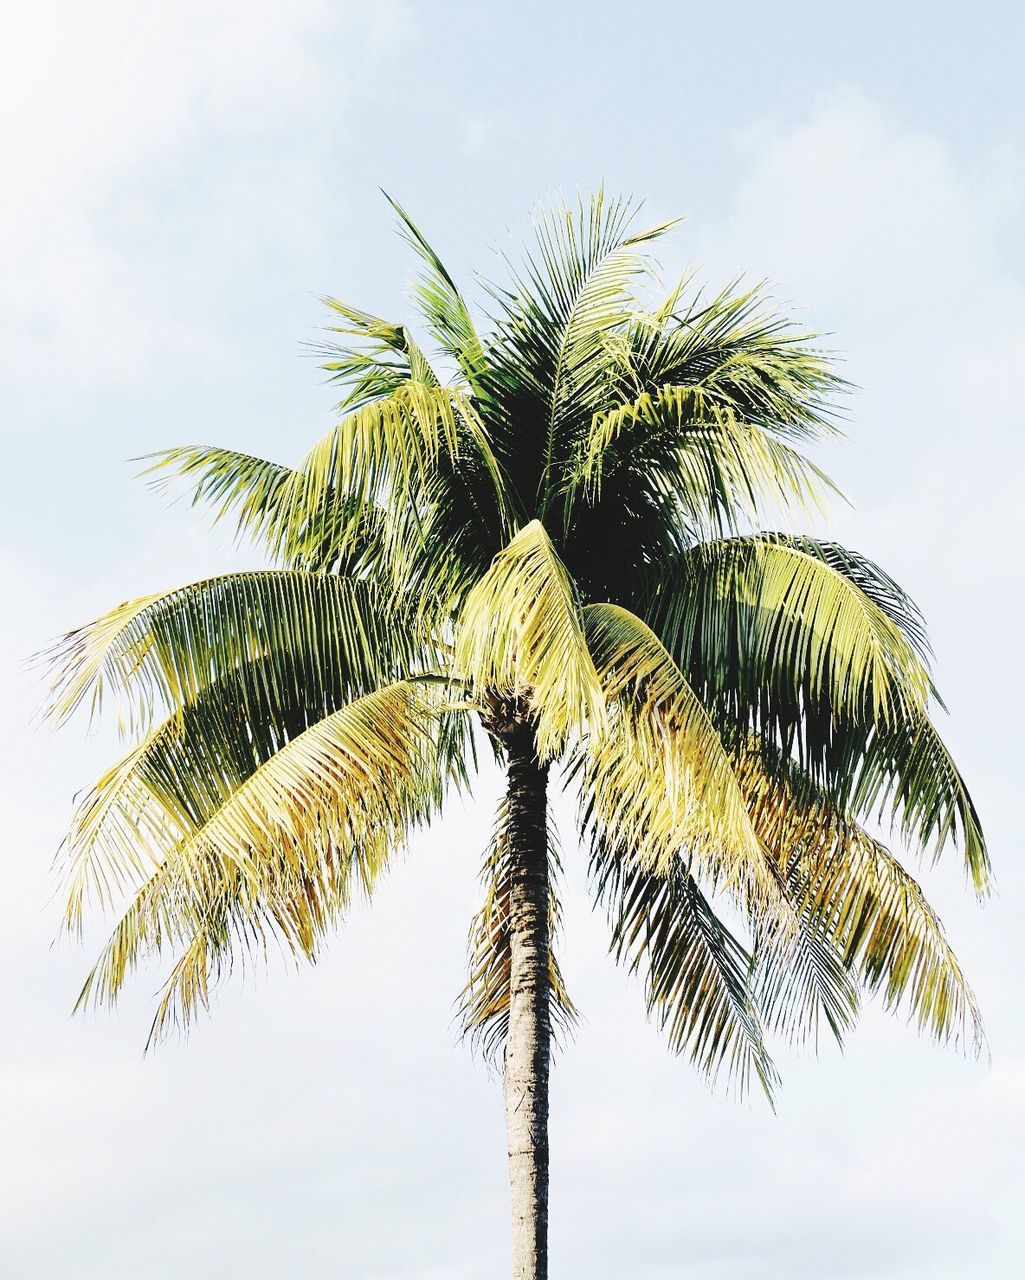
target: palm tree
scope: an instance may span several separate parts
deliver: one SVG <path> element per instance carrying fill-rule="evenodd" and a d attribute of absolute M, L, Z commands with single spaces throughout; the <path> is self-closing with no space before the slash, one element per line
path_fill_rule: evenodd
<path fill-rule="evenodd" d="M 63 639 L 55 649 L 54 715 L 112 694 L 135 745 L 80 801 L 68 839 L 68 927 L 79 929 L 87 899 L 122 913 L 78 1001 L 114 1001 L 130 970 L 152 952 L 175 955 L 150 1034 L 188 1022 L 219 975 L 275 938 L 309 959 L 357 895 L 369 895 L 397 850 L 474 776 L 476 743 L 492 749 L 508 783 L 484 864 L 485 901 L 472 925 L 464 1025 L 504 1067 L 516 1280 L 547 1276 L 548 1085 L 552 1038 L 575 1017 L 557 960 L 559 862 L 548 807 L 552 770 L 576 794 L 595 898 L 609 915 L 613 955 L 645 978 L 647 1005 L 675 1050 L 741 1091 L 755 1078 L 770 1096 L 777 1079 L 765 1038 L 846 1034 L 868 991 L 942 1041 L 979 1044 L 978 1007 L 922 889 L 874 832 L 882 817 L 903 844 L 934 856 L 953 842 L 981 895 L 990 877 L 985 843 L 970 796 L 929 715 L 935 694 L 923 621 L 907 594 L 874 563 L 829 541 L 761 528 L 770 517 L 818 507 L 831 485 L 800 449 L 833 429 L 840 380 L 813 340 L 770 311 L 759 290 L 703 297 L 688 278 L 662 292 L 647 255 L 673 223 L 636 231 L 631 204 L 599 195 L 542 213 L 503 285 L 488 285 L 482 326 L 424 236 L 396 204 L 400 227 L 421 265 L 413 296 L 431 353 L 406 328 L 335 301 L 323 365 L 344 389 L 337 423 L 295 469 L 224 449 L 190 445 L 157 456 L 159 478 L 179 477 L 268 551 L 275 568 L 215 577 L 125 603 Z"/>

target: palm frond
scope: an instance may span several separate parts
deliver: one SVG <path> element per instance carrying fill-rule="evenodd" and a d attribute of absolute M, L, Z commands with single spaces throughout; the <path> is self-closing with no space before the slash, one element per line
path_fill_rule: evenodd
<path fill-rule="evenodd" d="M 291 568 L 356 576 L 373 570 L 380 561 L 384 542 L 385 512 L 373 504 L 343 497 L 327 489 L 318 509 L 297 513 L 293 496 L 302 483 L 301 475 L 293 468 L 231 450 L 199 445 L 163 450 L 149 456 L 156 461 L 142 474 L 155 476 L 154 485 L 164 489 L 181 478 L 192 483 L 192 504 L 207 503 L 214 508 L 215 521 L 236 513 L 237 537 L 247 536 L 276 559 Z"/>
<path fill-rule="evenodd" d="M 573 586 L 541 523 L 535 520 L 523 528 L 495 558 L 489 570 L 471 590 L 463 608 L 455 641 L 454 670 L 467 681 L 483 707 L 494 694 L 526 701 L 536 721 L 537 751 L 542 762 L 557 757 L 573 737 L 604 721 L 604 697 L 585 639 Z"/>
<path fill-rule="evenodd" d="M 489 287 L 499 309 L 496 327 L 485 347 L 489 368 L 481 393 L 495 431 L 496 444 L 524 511 L 543 516 L 563 488 L 564 467 L 581 428 L 597 407 L 609 367 L 607 347 L 617 329 L 629 322 L 632 311 L 630 285 L 648 269 L 642 249 L 676 224 L 671 222 L 631 233 L 635 209 L 628 201 L 607 198 L 601 190 L 587 202 L 579 201 L 575 209 L 559 202 L 538 212 L 533 221 L 535 245 L 524 252 L 522 268 L 513 267 L 510 288 Z M 523 449 L 526 433 L 532 433 L 528 448 Z"/>
<path fill-rule="evenodd" d="M 882 721 L 925 708 L 933 687 L 921 653 L 921 617 L 906 598 L 889 590 L 894 584 L 874 573 L 872 563 L 810 539 L 763 534 L 705 543 L 681 558 L 673 586 L 656 606 L 657 625 L 686 669 L 698 672 L 710 700 L 733 687 L 755 707 L 762 700 L 826 699 L 831 709 Z"/>
<path fill-rule="evenodd" d="M 97 620 L 66 635 L 49 654 L 53 672 L 51 713 L 61 722 L 88 698 L 96 714 L 108 689 L 117 697 L 130 727 L 147 725 L 158 705 L 170 710 L 190 703 L 213 682 L 255 659 L 274 657 L 265 677 L 280 688 L 282 704 L 295 684 L 297 663 L 315 646 L 321 662 L 335 664 L 351 685 L 365 691 L 407 669 L 422 651 L 422 639 L 408 623 L 397 625 L 400 611 L 386 593 L 370 582 L 293 570 L 266 570 L 227 574 L 126 602 Z"/>
<path fill-rule="evenodd" d="M 639 864 L 662 870 L 684 852 L 706 875 L 740 893 L 774 895 L 775 887 L 765 873 L 757 840 L 731 759 L 705 709 L 654 632 L 632 613 L 615 605 L 591 605 L 584 609 L 586 639 L 610 709 L 608 728 L 593 731 L 584 744 L 580 769 L 587 820 L 611 847 L 628 849 Z"/>
<path fill-rule="evenodd" d="M 632 972 L 644 971 L 647 1008 L 667 1034 L 673 1051 L 684 1054 L 714 1081 L 724 1069 L 729 1084 L 745 1093 L 754 1074 L 771 1100 L 778 1077 L 767 1050 L 757 1008 L 747 984 L 752 958 L 716 915 L 696 883 L 677 858 L 659 871 L 633 856 L 619 853 L 600 841 L 592 846 L 591 872 L 598 901 L 606 907 L 612 928 L 612 954 Z"/>
<path fill-rule="evenodd" d="M 735 283 L 707 300 L 701 290 L 687 291 L 693 277 L 689 274 L 671 291 L 655 314 L 640 317 L 622 353 L 622 372 L 619 383 L 621 399 L 632 399 L 668 385 L 697 387 L 719 403 L 729 407 L 740 421 L 755 423 L 779 437 L 806 440 L 835 432 L 834 402 L 847 384 L 839 377 L 828 355 L 815 346 L 819 336 L 799 332 L 773 308 L 762 285 L 740 290 Z"/>
<path fill-rule="evenodd" d="M 760 424 L 740 419 L 731 404 L 700 385 L 664 385 L 608 410 L 596 413 L 575 458 L 567 492 L 570 506 L 580 491 L 589 502 L 600 503 L 603 480 L 622 472 L 673 500 L 690 529 L 719 533 L 735 530 L 742 519 L 754 520 L 767 509 L 821 512 L 834 488 L 824 473 L 791 445 Z"/>
<path fill-rule="evenodd" d="M 478 522 L 479 531 L 504 510 L 504 488 L 485 428 L 472 399 L 461 389 L 408 382 L 389 395 L 350 412 L 308 454 L 284 498 L 283 516 L 286 554 L 300 553 L 321 512 L 329 511 L 337 521 L 338 502 L 348 504 L 355 513 L 351 527 L 358 533 L 363 512 L 369 505 L 387 510 L 380 534 L 394 566 L 404 559 L 447 554 L 448 544 L 435 545 L 439 531 L 435 524 L 430 541 L 427 527 L 440 506 L 449 505 L 455 492 L 464 504 L 463 526 Z"/>
<path fill-rule="evenodd" d="M 427 356 L 414 339 L 407 326 L 387 321 L 334 298 L 324 298 L 324 303 L 341 321 L 328 329 L 335 337 L 316 346 L 315 350 L 323 359 L 322 368 L 331 375 L 331 381 L 349 388 L 338 409 L 345 412 L 392 394 L 407 382 L 437 387 L 441 382 Z"/>
<path fill-rule="evenodd" d="M 244 782 L 287 743 L 367 690 L 342 661 L 324 661 L 325 647 L 306 634 L 297 636 L 284 679 L 273 655 L 254 660 L 224 674 L 152 730 L 88 790 L 77 805 L 64 848 L 67 873 L 66 928 L 79 933 L 87 897 L 108 908 L 148 871 L 148 848 L 161 847 L 188 829 L 200 825 Z M 438 749 L 445 772 L 455 786 L 465 785 L 474 756 L 467 717 L 438 712 Z"/>
<path fill-rule="evenodd" d="M 835 752 L 833 772 L 822 783 L 834 796 L 845 801 L 853 813 L 890 824 L 905 842 L 916 846 L 935 862 L 949 845 L 960 848 L 967 875 L 979 896 L 985 896 L 991 888 L 992 867 L 979 815 L 966 783 L 931 718 L 920 710 L 894 723 L 877 726 L 871 734 L 848 733 L 843 749 Z"/>
<path fill-rule="evenodd" d="M 404 209 L 390 195 L 384 193 L 399 219 L 404 238 L 424 264 L 424 270 L 414 289 L 414 295 L 430 331 L 446 354 L 456 361 L 471 387 L 475 386 L 485 364 L 483 347 L 466 303 L 456 284 L 432 247 Z"/>
<path fill-rule="evenodd" d="M 904 593 L 869 560 L 831 544 L 771 533 L 707 544 L 681 557 L 671 589 L 653 604 L 652 620 L 718 722 L 742 734 L 752 730 L 796 759 L 839 809 L 860 818 L 895 819 L 902 836 L 938 856 L 948 842 L 961 846 L 969 874 L 980 893 L 988 886 L 989 860 L 978 816 L 963 780 L 927 713 L 934 692 L 928 666 L 928 644 L 919 612 Z"/>
<path fill-rule="evenodd" d="M 125 978 L 143 954 L 182 946 L 183 962 L 174 970 L 157 1021 L 178 1015 L 187 1020 L 203 999 L 217 961 L 230 951 L 232 941 L 258 947 L 271 933 L 297 954 L 311 959 L 326 928 L 343 913 L 356 891 L 370 892 L 394 851 L 404 844 L 411 830 L 438 810 L 446 784 L 437 747 L 436 708 L 425 687 L 402 682 L 356 699 L 289 741 L 197 822 L 168 811 L 164 828 L 149 827 L 143 834 L 152 869 L 109 941 L 83 990 L 81 1002 L 114 1000 Z"/>
<path fill-rule="evenodd" d="M 841 810 L 793 763 L 785 767 L 787 781 L 781 781 L 779 767 L 766 766 L 765 751 L 753 745 L 739 766 L 749 805 L 765 854 L 785 885 L 785 897 L 803 926 L 782 939 L 771 921 L 757 923 L 759 992 L 774 1024 L 799 1035 L 814 1027 L 821 1011 L 839 1039 L 856 1012 L 856 1001 L 839 976 L 839 969 L 870 990 L 882 992 L 887 1008 L 907 1007 L 919 1026 L 941 1041 L 962 1041 L 978 1050 L 984 1037 L 977 1004 L 937 917 L 918 884 L 887 848 Z M 805 954 L 795 951 L 795 937 Z"/>
<path fill-rule="evenodd" d="M 191 445 L 162 450 L 149 455 L 144 460 L 151 463 L 141 474 L 155 477 L 154 486 L 164 488 L 173 477 L 192 480 L 192 504 L 205 503 L 214 509 L 215 519 L 220 520 L 233 511 L 237 513 L 238 531 L 260 540 L 268 533 L 274 510 L 283 490 L 294 474 L 290 467 L 234 450 L 204 445 Z"/>
<path fill-rule="evenodd" d="M 496 820 L 493 835 L 485 857 L 481 878 L 485 886 L 484 903 L 472 922 L 469 939 L 469 974 L 467 983 L 460 996 L 460 1009 L 464 1033 L 477 1043 L 487 1059 L 497 1062 L 502 1055 L 508 1030 L 511 970 L 510 907 L 510 868 L 506 804 L 503 799 Z M 548 845 L 550 897 L 548 913 L 550 950 L 548 995 L 551 1025 L 557 1034 L 566 1034 L 577 1021 L 578 1014 L 566 988 L 555 950 L 561 927 L 561 906 L 555 882 L 561 863 L 554 827 L 549 819 Z"/>

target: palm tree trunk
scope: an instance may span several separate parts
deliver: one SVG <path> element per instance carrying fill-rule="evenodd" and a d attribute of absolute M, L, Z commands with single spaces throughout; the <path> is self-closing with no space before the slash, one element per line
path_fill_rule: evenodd
<path fill-rule="evenodd" d="M 509 1021 L 505 1061 L 505 1092 L 511 1198 L 513 1280 L 547 1280 L 548 1191 L 549 1187 L 548 1095 L 551 1030 L 549 1008 L 549 878 L 547 836 L 547 767 L 537 761 L 533 728 L 523 723 L 506 737 L 508 768 L 508 834 L 510 861 L 510 931 L 511 965 Z"/>

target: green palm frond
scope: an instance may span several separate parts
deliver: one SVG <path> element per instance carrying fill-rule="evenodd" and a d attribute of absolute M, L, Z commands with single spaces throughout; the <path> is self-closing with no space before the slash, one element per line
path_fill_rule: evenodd
<path fill-rule="evenodd" d="M 213 508 L 216 520 L 220 520 L 233 511 L 237 513 L 238 530 L 262 542 L 268 533 L 280 495 L 294 475 L 292 468 L 251 455 L 215 446 L 192 445 L 158 451 L 144 459 L 151 464 L 142 474 L 155 477 L 155 487 L 165 488 L 172 478 L 183 478 L 192 482 L 192 504 L 205 503 Z"/>
<path fill-rule="evenodd" d="M 175 969 L 158 1021 L 176 1010 L 187 1020 L 206 991 L 212 967 L 233 941 L 256 945 L 272 933 L 297 954 L 312 958 L 324 929 L 344 912 L 357 889 L 369 894 L 393 852 L 404 844 L 410 832 L 439 809 L 446 781 L 437 746 L 437 710 L 425 687 L 402 682 L 356 699 L 289 741 L 198 821 L 164 809 L 164 827 L 150 826 L 145 832 L 152 869 L 105 948 L 83 991 L 81 1000 L 114 1000 L 129 971 L 145 953 L 182 946 L 188 964 Z"/>
<path fill-rule="evenodd" d="M 967 876 L 981 898 L 992 888 L 992 868 L 979 815 L 964 780 L 942 738 L 928 716 L 919 711 L 898 722 L 849 733 L 845 750 L 836 751 L 834 767 L 821 784 L 839 801 L 843 801 L 856 815 L 889 823 L 902 839 L 936 861 L 950 844 L 961 850 Z"/>
<path fill-rule="evenodd" d="M 882 991 L 887 1008 L 907 1008 L 920 1027 L 941 1041 L 955 1040 L 978 1050 L 984 1037 L 977 1004 L 939 920 L 918 884 L 887 848 L 836 807 L 795 764 L 787 765 L 787 782 L 780 781 L 778 768 L 766 766 L 765 752 L 756 748 L 746 753 L 739 766 L 750 811 L 765 853 L 785 886 L 785 895 L 802 927 L 782 938 L 770 927 L 758 929 L 759 993 L 774 1025 L 799 1036 L 813 1029 L 821 1011 L 839 1040 L 858 1009 L 850 987 L 840 979 L 838 968 L 871 991 Z"/>
<path fill-rule="evenodd" d="M 165 489 L 181 478 L 191 483 L 193 505 L 204 503 L 213 506 L 215 521 L 235 512 L 238 538 L 245 536 L 262 546 L 271 557 L 291 568 L 356 576 L 371 573 L 383 558 L 386 512 L 375 504 L 325 490 L 318 508 L 297 512 L 294 496 L 303 483 L 301 473 L 281 464 L 213 446 L 188 446 L 160 451 L 149 456 L 156 461 L 142 474 L 155 476 L 154 485 Z"/>
<path fill-rule="evenodd" d="M 816 335 L 798 332 L 773 309 L 762 285 L 740 291 L 734 284 L 707 300 L 700 289 L 691 290 L 689 274 L 669 293 L 659 310 L 630 331 L 620 383 L 622 400 L 670 385 L 700 387 L 707 395 L 730 408 L 739 420 L 759 425 L 778 436 L 805 440 L 835 433 L 835 398 L 847 387 L 828 356 L 815 346 Z"/>
<path fill-rule="evenodd" d="M 470 397 L 460 389 L 406 380 L 390 394 L 345 414 L 337 425 L 310 451 L 299 470 L 295 498 L 306 509 L 318 510 L 327 491 L 369 502 L 386 497 L 399 508 L 423 500 L 425 486 L 434 473 L 441 455 L 456 459 L 466 449 L 473 461 L 496 473 L 486 429 Z"/>
<path fill-rule="evenodd" d="M 483 347 L 467 305 L 458 288 L 434 250 L 406 212 L 393 198 L 385 193 L 400 222 L 404 237 L 424 264 L 424 270 L 414 289 L 414 295 L 429 329 L 444 353 L 456 361 L 471 387 L 475 387 L 485 364 Z"/>
<path fill-rule="evenodd" d="M 509 902 L 511 873 L 506 803 L 502 800 L 480 876 L 485 887 L 484 903 L 472 922 L 469 939 L 469 978 L 460 996 L 460 1009 L 464 1033 L 479 1045 L 485 1057 L 494 1062 L 500 1062 L 508 1029 L 511 969 Z M 561 907 L 555 882 L 561 863 L 554 826 L 548 821 L 548 848 L 550 896 L 548 913 L 550 950 L 549 969 L 549 1005 L 551 1024 L 556 1033 L 567 1033 L 576 1023 L 578 1014 L 566 988 L 555 950 L 561 927 Z"/>
<path fill-rule="evenodd" d="M 610 410 L 596 413 L 575 463 L 568 490 L 570 504 L 580 490 L 590 502 L 600 503 L 603 479 L 624 470 L 677 503 L 683 519 L 696 531 L 722 532 L 735 529 L 742 519 L 753 520 L 768 508 L 821 512 L 834 489 L 827 476 L 793 447 L 762 426 L 739 418 L 731 406 L 700 386 L 666 385 Z"/>
<path fill-rule="evenodd" d="M 485 345 L 489 368 L 482 386 L 482 402 L 494 427 L 495 440 L 524 510 L 543 517 L 563 486 L 565 466 L 577 436 L 600 403 L 600 388 L 609 380 L 607 348 L 617 329 L 630 322 L 633 304 L 629 287 L 649 269 L 641 250 L 675 225 L 675 221 L 631 233 L 635 209 L 628 201 L 607 198 L 601 190 L 587 202 L 579 201 L 575 209 L 558 201 L 533 217 L 534 247 L 526 250 L 509 288 L 489 287 L 500 312 L 492 335 Z M 515 447 L 531 432 L 530 450 Z"/>
<path fill-rule="evenodd" d="M 274 656 L 266 675 L 284 703 L 295 684 L 298 665 L 314 646 L 321 662 L 334 664 L 353 688 L 364 692 L 410 666 L 426 650 L 408 618 L 401 619 L 394 602 L 375 583 L 301 571 L 267 570 L 223 575 L 127 602 L 62 639 L 50 654 L 57 670 L 52 688 L 51 713 L 62 722 L 87 698 L 98 712 L 108 688 L 123 707 L 129 726 L 147 725 L 158 705 L 170 710 L 189 704 L 209 685 L 253 660 Z"/>
<path fill-rule="evenodd" d="M 285 685 L 276 671 L 274 656 L 253 660 L 222 676 L 153 729 L 85 793 L 75 810 L 65 847 L 67 882 L 66 926 L 79 933 L 87 897 L 109 908 L 148 870 L 151 851 L 202 822 L 287 743 L 363 691 L 340 661 L 323 661 L 326 648 L 298 635 Z M 438 713 L 438 756 L 452 785 L 464 786 L 474 753 L 466 716 Z"/>
<path fill-rule="evenodd" d="M 753 1072 L 770 1100 L 778 1078 L 767 1050 L 756 1004 L 747 983 L 752 958 L 716 915 L 696 883 L 676 858 L 659 872 L 633 856 L 620 854 L 599 841 L 592 846 L 591 872 L 598 901 L 606 907 L 612 928 L 612 954 L 632 971 L 644 971 L 647 1007 L 666 1033 L 673 1051 L 687 1054 L 693 1063 L 714 1081 L 725 1069 L 728 1083 L 742 1093 L 747 1091 Z"/>
<path fill-rule="evenodd" d="M 629 849 L 638 863 L 660 871 L 685 851 L 703 873 L 735 890 L 773 898 L 775 887 L 765 872 L 758 844 L 732 760 L 704 707 L 654 632 L 632 613 L 615 605 L 591 605 L 584 610 L 586 638 L 611 713 L 607 728 L 597 727 L 585 742 L 579 770 L 588 820 L 610 847 Z"/>
<path fill-rule="evenodd" d="M 553 759 L 564 750 L 568 742 L 591 726 L 600 726 L 604 719 L 604 697 L 585 639 L 573 586 L 542 524 L 535 520 L 519 531 L 467 596 L 455 642 L 454 669 L 469 685 L 483 707 L 493 695 L 525 700 L 536 720 L 537 750 L 541 761 Z"/>
<path fill-rule="evenodd" d="M 838 808 L 863 819 L 895 817 L 901 836 L 938 856 L 948 842 L 960 845 L 973 883 L 981 893 L 989 883 L 989 864 L 978 816 L 963 781 L 927 713 L 934 692 L 928 666 L 928 644 L 920 614 L 904 592 L 868 560 L 833 544 L 772 533 L 705 544 L 680 558 L 671 586 L 653 605 L 652 620 L 716 719 L 742 735 L 751 729 L 791 752 Z"/>
<path fill-rule="evenodd" d="M 324 304 L 341 320 L 327 328 L 334 337 L 315 346 L 314 350 L 323 358 L 322 368 L 331 375 L 331 381 L 349 389 L 337 409 L 342 412 L 351 411 L 373 401 L 391 395 L 408 382 L 437 387 L 441 382 L 426 354 L 416 342 L 407 326 L 387 321 L 333 298 L 324 298 Z"/>
<path fill-rule="evenodd" d="M 363 527 L 363 513 L 368 507 L 386 512 L 379 531 L 393 579 L 406 583 L 418 561 L 444 559 L 457 535 L 476 524 L 477 537 L 488 537 L 489 521 L 501 527 L 505 507 L 504 488 L 486 430 L 472 399 L 461 389 L 406 382 L 393 393 L 350 412 L 308 454 L 284 498 L 282 519 L 286 556 L 301 555 L 312 534 L 319 545 L 318 520 L 323 512 L 338 512 L 340 502 L 353 512 L 348 528 L 331 527 L 327 533 L 344 546 L 347 534 L 358 535 Z M 453 529 L 453 504 L 463 515 Z M 440 513 L 449 512 L 448 528 Z M 453 567 L 453 576 L 458 579 L 458 564 Z"/>
<path fill-rule="evenodd" d="M 846 571 L 855 558 L 808 539 L 761 534 L 702 544 L 681 558 L 673 586 L 655 606 L 656 625 L 686 670 L 697 671 L 709 700 L 736 690 L 736 702 L 748 699 L 755 708 L 762 690 L 782 706 L 803 696 L 826 700 L 833 710 L 883 721 L 925 709 L 933 687 L 920 651 L 920 618 L 906 599 L 886 594 L 887 582 L 872 575 L 870 561 L 858 560 L 860 580 Z"/>

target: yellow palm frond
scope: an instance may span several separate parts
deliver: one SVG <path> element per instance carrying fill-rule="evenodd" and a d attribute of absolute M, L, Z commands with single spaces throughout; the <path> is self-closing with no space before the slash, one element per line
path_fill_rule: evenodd
<path fill-rule="evenodd" d="M 684 850 L 715 881 L 725 882 L 732 890 L 774 895 L 775 888 L 764 868 L 756 836 L 732 761 L 704 707 L 654 632 L 632 613 L 615 605 L 592 605 L 584 610 L 587 641 L 610 709 L 607 727 L 591 732 L 585 744 L 581 774 L 589 814 L 611 847 L 628 849 L 642 865 L 662 870 Z"/>
<path fill-rule="evenodd" d="M 444 788 L 436 699 L 423 686 L 401 682 L 355 700 L 291 740 L 197 822 L 168 805 L 155 790 L 125 796 L 118 830 L 72 851 L 80 866 L 91 861 L 101 873 L 118 855 L 116 842 L 134 820 L 151 870 L 89 978 L 81 999 L 112 1000 L 141 953 L 173 945 L 191 946 L 196 965 L 209 965 L 221 944 L 274 932 L 296 953 L 311 956 L 326 925 L 344 911 L 355 891 L 370 892 L 392 853 L 404 844 L 409 832 L 438 809 Z M 193 1011 L 188 992 L 202 989 L 192 984 L 178 989 L 184 1017 Z"/>
<path fill-rule="evenodd" d="M 777 921 L 757 921 L 762 943 L 758 957 L 761 996 L 777 1025 L 799 1036 L 824 1012 L 838 1038 L 857 1010 L 849 979 L 882 992 L 887 1008 L 907 1007 L 919 1026 L 939 1040 L 962 1041 L 978 1050 L 984 1039 L 978 1006 L 937 916 L 917 882 L 884 845 L 826 801 L 804 779 L 791 786 L 765 769 L 761 753 L 751 750 L 737 766 L 764 853 L 785 887 L 785 899 L 800 927 L 777 931 Z"/>
<path fill-rule="evenodd" d="M 455 641 L 454 670 L 467 681 L 483 704 L 493 694 L 527 700 L 536 719 L 537 751 L 542 762 L 560 754 L 573 736 L 582 734 L 588 725 L 601 725 L 604 719 L 604 696 L 585 641 L 579 609 L 570 579 L 541 523 L 535 520 L 523 528 L 495 558 L 489 570 L 470 591 L 461 615 Z"/>
<path fill-rule="evenodd" d="M 734 527 L 740 515 L 752 520 L 767 508 L 821 513 L 834 487 L 815 465 L 761 424 L 744 420 L 715 392 L 699 385 L 666 385 L 612 409 L 595 414 L 587 437 L 580 449 L 570 489 L 582 488 L 592 502 L 600 499 L 603 476 L 625 467 L 647 478 L 649 484 L 678 502 L 685 516 L 701 528 L 720 529 Z"/>

